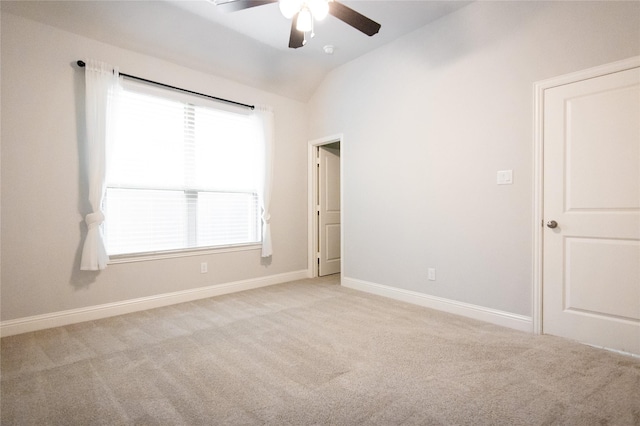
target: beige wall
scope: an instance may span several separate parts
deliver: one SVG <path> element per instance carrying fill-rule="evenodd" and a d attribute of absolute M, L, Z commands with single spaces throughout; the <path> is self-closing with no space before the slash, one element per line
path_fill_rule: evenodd
<path fill-rule="evenodd" d="M 478 2 L 331 72 L 307 105 L 173 64 L 87 39 L 4 13 L 2 17 L 1 223 L 1 317 L 2 321 L 307 269 L 306 178 L 306 141 L 342 133 L 344 204 L 344 276 L 522 315 L 531 315 L 532 270 L 533 138 L 533 83 L 540 80 L 640 54 L 640 2 Z M 80 172 L 78 130 L 82 121 L 83 73 L 72 66 L 76 59 L 91 57 L 117 64 L 125 72 L 243 102 L 271 104 L 275 108 L 278 132 L 272 210 L 275 253 L 271 265 L 262 265 L 257 251 L 113 265 L 99 274 L 80 272 L 78 267 L 84 224 L 86 189 Z M 496 171 L 514 169 L 514 185 L 496 186 Z M 428 267 L 437 268 L 437 281 L 426 281 Z M 209 274 L 198 273 L 201 261 L 209 262 Z"/>
<path fill-rule="evenodd" d="M 310 139 L 343 132 L 342 148 L 344 197 L 344 277 L 404 289 L 519 315 L 531 316 L 532 300 L 533 216 L 533 84 L 537 81 L 640 54 L 640 3 L 636 2 L 477 2 L 333 71 L 324 81 L 310 102 Z M 513 169 L 514 185 L 496 186 L 496 171 Z M 427 281 L 427 268 L 436 268 L 437 281 Z"/>
<path fill-rule="evenodd" d="M 305 104 L 146 56 L 114 47 L 17 17 L 5 12 L 2 16 L 1 37 L 1 105 L 2 109 L 1 132 L 1 317 L 3 321 L 180 291 L 303 270 L 307 270 L 306 165 L 307 114 Z M 78 137 L 82 123 L 84 87 L 83 71 L 73 66 L 77 59 L 94 58 L 115 64 L 124 72 L 242 102 L 273 105 L 276 119 L 275 174 L 271 208 L 274 254 L 270 265 L 263 264 L 258 250 L 112 265 L 100 273 L 79 271 L 79 257 L 85 228 L 83 217 L 88 211 L 86 186 L 80 163 L 81 142 Z M 200 262 L 208 262 L 208 274 L 200 274 Z"/>

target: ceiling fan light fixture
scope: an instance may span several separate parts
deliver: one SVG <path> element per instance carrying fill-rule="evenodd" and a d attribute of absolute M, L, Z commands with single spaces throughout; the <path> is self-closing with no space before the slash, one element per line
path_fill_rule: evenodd
<path fill-rule="evenodd" d="M 279 6 L 281 12 L 285 18 L 290 19 L 294 17 L 296 13 L 300 11 L 303 5 L 303 0 L 278 0 Z"/>
<path fill-rule="evenodd" d="M 321 21 L 327 16 L 329 11 L 329 7 L 328 0 L 308 0 L 308 6 L 310 9 L 314 19 Z"/>
<path fill-rule="evenodd" d="M 304 6 L 298 14 L 296 25 L 296 30 L 303 32 L 307 32 L 312 31 L 313 27 L 313 18 L 311 12 L 308 7 Z"/>
<path fill-rule="evenodd" d="M 347 6 L 336 0 L 207 0 L 228 11 L 236 11 L 278 2 L 281 13 L 290 21 L 291 28 L 289 39 L 289 48 L 297 49 L 305 45 L 309 39 L 314 37 L 314 26 L 315 20 L 321 20 L 329 14 L 348 25 L 368 36 L 373 36 L 379 32 L 381 25 Z"/>

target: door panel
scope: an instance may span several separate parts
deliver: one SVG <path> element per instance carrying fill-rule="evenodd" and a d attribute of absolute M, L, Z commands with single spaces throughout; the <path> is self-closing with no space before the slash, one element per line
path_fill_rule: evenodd
<path fill-rule="evenodd" d="M 640 321 L 640 288 L 637 284 L 640 280 L 640 261 L 640 247 L 637 241 L 605 239 L 577 238 L 567 237 L 565 241 L 565 250 L 567 261 L 564 280 L 566 284 L 564 309 L 618 318 Z"/>
<path fill-rule="evenodd" d="M 339 273 L 341 266 L 341 232 L 340 167 L 340 148 L 332 144 L 328 146 L 322 146 L 318 148 L 319 167 L 318 176 L 319 246 L 319 266 L 318 275 L 322 276 Z"/>
<path fill-rule="evenodd" d="M 545 228 L 543 239 L 543 332 L 557 335 L 604 347 L 640 354 L 640 69 L 635 68 L 546 89 L 544 93 L 544 221 L 557 221 L 557 228 Z"/>
<path fill-rule="evenodd" d="M 628 86 L 601 92 L 589 93 L 581 96 L 574 92 L 575 98 L 566 99 L 567 163 L 567 209 L 613 209 L 618 210 L 628 208 L 638 209 L 640 205 L 640 178 L 638 164 L 640 153 L 638 144 L 631 142 L 638 139 L 638 129 L 637 122 L 640 115 L 637 85 L 633 85 L 633 73 L 627 70 L 628 75 L 600 77 L 609 80 L 623 80 Z M 601 82 L 588 81 L 576 89 L 599 90 Z"/>
<path fill-rule="evenodd" d="M 340 261 L 340 244 L 341 240 L 340 238 L 341 228 L 340 224 L 330 224 L 325 226 L 326 246 L 326 261 Z"/>

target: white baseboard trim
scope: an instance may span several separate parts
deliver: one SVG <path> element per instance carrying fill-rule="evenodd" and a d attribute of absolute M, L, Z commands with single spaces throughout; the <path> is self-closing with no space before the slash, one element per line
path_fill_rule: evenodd
<path fill-rule="evenodd" d="M 525 316 L 497 310 L 425 294 L 409 290 L 397 288 L 346 277 L 343 277 L 341 282 L 343 286 L 353 289 L 390 298 L 417 305 L 478 320 L 526 332 L 533 332 L 533 325 L 532 318 Z"/>
<path fill-rule="evenodd" d="M 22 318 L 0 322 L 0 337 L 8 336 L 89 321 L 156 308 L 247 290 L 308 278 L 311 273 L 307 270 L 301 270 L 292 272 L 245 280 L 232 282 L 176 292 L 168 293 L 118 302 Z"/>

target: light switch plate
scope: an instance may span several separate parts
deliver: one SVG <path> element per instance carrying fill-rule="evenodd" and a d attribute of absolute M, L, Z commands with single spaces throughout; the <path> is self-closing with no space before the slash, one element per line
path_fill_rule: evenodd
<path fill-rule="evenodd" d="M 502 171 L 498 171 L 497 174 L 497 184 L 500 185 L 509 185 L 513 183 L 513 171 L 511 170 L 504 170 Z"/>

